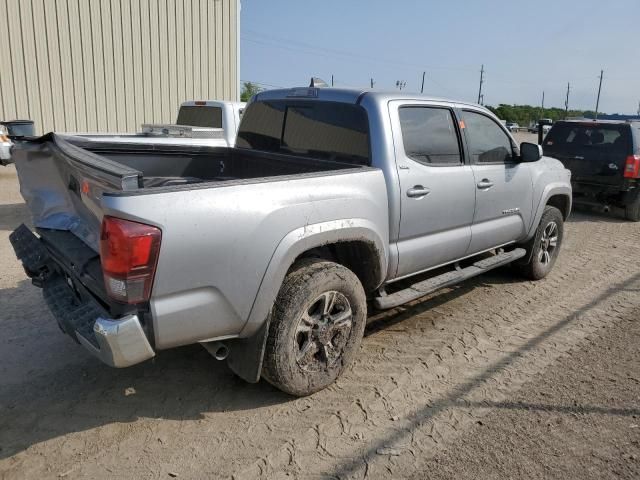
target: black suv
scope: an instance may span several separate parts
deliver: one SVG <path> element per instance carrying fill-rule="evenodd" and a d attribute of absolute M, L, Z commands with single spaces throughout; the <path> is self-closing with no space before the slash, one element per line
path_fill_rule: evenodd
<path fill-rule="evenodd" d="M 568 120 L 556 122 L 543 141 L 544 155 L 558 159 L 571 171 L 574 203 L 600 206 L 607 210 L 612 206 L 624 208 L 626 218 L 632 221 L 640 221 L 640 122 L 619 121 Z"/>

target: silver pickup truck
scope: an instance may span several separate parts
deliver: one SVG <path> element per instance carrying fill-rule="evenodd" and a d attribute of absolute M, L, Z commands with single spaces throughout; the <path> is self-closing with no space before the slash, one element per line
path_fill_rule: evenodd
<path fill-rule="evenodd" d="M 14 156 L 22 193 L 34 218 L 35 234 L 23 224 L 9 237 L 30 278 L 40 288 L 61 329 L 110 366 L 125 367 L 152 358 L 157 351 L 198 342 L 245 380 L 255 382 L 262 377 L 292 395 L 308 395 L 331 384 L 352 361 L 363 335 L 368 309 L 390 309 L 509 262 L 529 279 L 541 279 L 553 268 L 563 239 L 563 222 L 571 211 L 570 173 L 556 160 L 542 157 L 538 144 L 517 144 L 495 116 L 481 106 L 414 95 L 327 88 L 298 88 L 258 93 L 244 111 L 235 148 L 145 146 L 63 139 L 54 134 L 15 142 Z"/>

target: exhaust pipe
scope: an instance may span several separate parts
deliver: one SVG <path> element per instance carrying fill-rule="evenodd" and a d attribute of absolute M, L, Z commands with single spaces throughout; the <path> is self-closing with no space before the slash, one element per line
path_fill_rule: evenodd
<path fill-rule="evenodd" d="M 230 351 L 228 347 L 224 343 L 220 342 L 206 342 L 201 344 L 215 359 L 220 361 L 225 360 L 228 356 Z"/>
<path fill-rule="evenodd" d="M 610 206 L 608 205 L 604 205 L 603 208 L 603 212 L 605 213 L 609 213 L 610 211 Z"/>

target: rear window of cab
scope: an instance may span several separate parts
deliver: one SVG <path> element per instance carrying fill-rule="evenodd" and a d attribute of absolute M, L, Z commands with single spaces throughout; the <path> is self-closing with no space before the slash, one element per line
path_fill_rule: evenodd
<path fill-rule="evenodd" d="M 630 152 L 631 148 L 631 143 L 630 126 L 626 124 L 568 123 L 557 122 L 552 128 L 546 137 L 543 143 L 544 148 L 560 151 L 595 150 L 603 150 L 624 153 Z"/>
<path fill-rule="evenodd" d="M 252 102 L 245 110 L 236 141 L 236 147 L 276 153 L 288 154 L 365 165 L 370 165 L 369 127 L 367 114 L 364 108 L 359 105 L 335 102 L 295 100 L 277 100 Z"/>

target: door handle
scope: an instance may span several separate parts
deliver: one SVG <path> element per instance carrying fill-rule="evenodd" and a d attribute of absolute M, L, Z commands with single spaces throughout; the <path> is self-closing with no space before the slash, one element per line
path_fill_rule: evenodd
<path fill-rule="evenodd" d="M 485 178 L 486 179 L 483 179 L 479 182 L 477 184 L 478 189 L 489 189 L 494 186 L 494 183 L 489 180 Z"/>
<path fill-rule="evenodd" d="M 429 194 L 431 190 L 421 185 L 417 185 L 407 190 L 407 196 L 413 198 L 418 197 L 422 197 Z"/>

